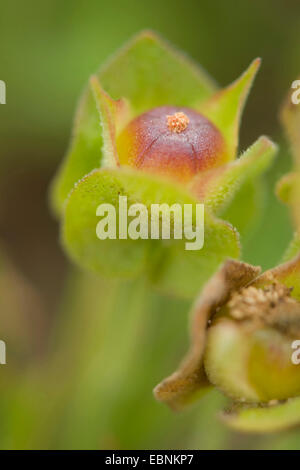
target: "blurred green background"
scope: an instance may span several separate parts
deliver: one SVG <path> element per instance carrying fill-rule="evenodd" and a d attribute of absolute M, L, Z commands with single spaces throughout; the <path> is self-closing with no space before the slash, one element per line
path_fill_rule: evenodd
<path fill-rule="evenodd" d="M 269 448 L 273 449 L 300 448 L 300 431 L 294 431 L 268 436 L 244 435 L 228 431 L 217 419 L 217 412 L 224 400 L 218 391 L 206 396 L 191 409 L 181 414 L 174 414 L 153 399 L 151 388 L 174 368 L 186 347 L 188 303 L 162 297 L 148 288 L 142 280 L 129 283 L 101 280 L 80 272 L 70 265 L 60 248 L 58 226 L 49 211 L 47 198 L 49 183 L 67 147 L 77 99 L 88 78 L 104 60 L 136 32 L 148 28 L 156 30 L 199 62 L 223 86 L 235 79 L 256 56 L 262 57 L 263 63 L 245 111 L 241 132 L 240 150 L 244 149 L 261 134 L 267 134 L 282 146 L 273 169 L 268 173 L 264 215 L 254 237 L 245 242 L 243 259 L 268 268 L 277 263 L 291 238 L 292 230 L 287 211 L 274 197 L 274 184 L 292 165 L 278 120 L 279 107 L 291 84 L 300 73 L 300 4 L 297 0 L 191 1 L 172 0 L 144 2 L 140 0 L 106 2 L 100 1 L 5 1 L 0 3 L 0 78 L 7 84 L 7 105 L 0 105 L 0 336 L 7 344 L 7 366 L 0 366 L 0 448 L 117 448 L 191 448 L 210 449 Z"/>

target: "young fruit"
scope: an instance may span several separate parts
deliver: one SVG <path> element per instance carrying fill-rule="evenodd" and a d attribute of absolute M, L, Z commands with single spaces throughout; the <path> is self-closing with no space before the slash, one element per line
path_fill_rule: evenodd
<path fill-rule="evenodd" d="M 216 167 L 225 163 L 227 159 L 226 145 L 223 136 L 213 123 L 201 114 L 194 110 L 186 107 L 162 106 L 146 112 L 132 120 L 121 133 L 117 141 L 117 147 L 120 164 L 132 166 L 139 169 L 168 176 L 182 182 L 187 182 L 198 172 Z"/>
<path fill-rule="evenodd" d="M 261 289 L 253 286 L 242 289 L 240 293 L 235 293 L 229 302 L 220 311 L 217 317 L 208 330 L 204 362 L 206 372 L 211 382 L 237 401 L 254 402 L 267 402 L 275 400 L 283 400 L 300 395 L 300 368 L 292 362 L 292 344 L 294 340 L 300 337 L 300 303 L 290 296 L 290 289 L 277 283 Z"/>

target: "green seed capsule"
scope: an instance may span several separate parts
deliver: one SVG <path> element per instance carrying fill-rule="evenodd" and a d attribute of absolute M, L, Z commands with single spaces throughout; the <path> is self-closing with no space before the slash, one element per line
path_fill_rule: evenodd
<path fill-rule="evenodd" d="M 293 351 L 292 344 L 295 339 L 300 339 L 300 304 L 290 296 L 290 291 L 285 287 L 277 284 L 263 289 L 252 287 L 244 289 L 233 297 L 220 312 L 208 330 L 204 361 L 205 369 L 210 381 L 235 400 L 247 402 L 268 402 L 272 400 L 283 400 L 300 395 L 300 366 L 293 363 L 292 359 Z"/>

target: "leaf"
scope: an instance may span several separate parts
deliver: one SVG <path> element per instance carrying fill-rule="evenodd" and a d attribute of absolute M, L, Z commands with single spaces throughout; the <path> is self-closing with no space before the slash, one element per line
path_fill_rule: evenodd
<path fill-rule="evenodd" d="M 102 130 L 103 143 L 102 150 L 102 156 L 101 167 L 115 167 L 119 166 L 119 161 L 116 146 L 116 134 L 125 124 L 129 119 L 131 112 L 128 104 L 125 99 L 113 100 L 102 88 L 96 76 L 90 78 L 90 85 L 93 92 L 96 105 L 99 113 Z"/>
<path fill-rule="evenodd" d="M 235 227 L 241 236 L 242 246 L 244 242 L 252 237 L 255 230 L 261 221 L 265 205 L 265 189 L 262 176 L 258 179 L 249 179 L 249 181 L 245 181 L 237 191 L 228 206 L 218 215 L 224 220 L 228 221 L 231 225 Z"/>
<path fill-rule="evenodd" d="M 215 91 L 215 85 L 205 72 L 185 56 L 174 49 L 152 32 L 145 31 L 136 36 L 100 69 L 97 76 L 104 90 L 115 100 L 125 97 L 132 107 L 133 116 L 156 106 L 165 105 L 192 106 L 197 101 L 205 99 Z M 99 115 L 93 93 L 89 85 L 84 91 L 79 103 L 75 119 L 73 135 L 69 149 L 62 165 L 53 183 L 51 194 L 53 210 L 60 215 L 65 200 L 75 183 L 95 168 L 102 166 L 102 154 L 103 138 L 99 122 Z M 101 120 L 105 116 L 102 111 Z"/>
<path fill-rule="evenodd" d="M 203 355 L 206 341 L 207 325 L 209 320 L 221 306 L 225 304 L 231 293 L 249 283 L 260 272 L 260 268 L 233 260 L 227 260 L 214 275 L 205 286 L 196 302 L 192 312 L 192 318 L 190 348 L 188 353 L 176 372 L 167 378 L 156 387 L 154 391 L 155 397 L 160 401 L 164 402 L 174 409 L 178 410 L 196 399 L 209 388 L 209 383 L 206 376 L 203 365 Z"/>
<path fill-rule="evenodd" d="M 300 253 L 300 237 L 298 233 L 296 231 L 293 238 L 284 255 L 283 262 L 290 261 Z"/>
<path fill-rule="evenodd" d="M 300 203 L 300 171 L 298 171 L 297 174 L 295 182 L 293 186 L 293 192 L 291 204 L 291 208 L 293 213 L 294 221 L 297 230 L 300 235 L 300 209 L 299 211 Z"/>
<path fill-rule="evenodd" d="M 91 128 L 95 126 L 94 134 L 84 133 L 81 140 L 81 131 L 85 129 L 85 123 L 82 130 L 80 124 L 78 124 L 78 136 L 75 131 L 74 143 L 74 151 L 71 151 L 65 165 L 62 166 L 61 175 L 55 178 L 52 193 L 52 201 L 54 210 L 59 213 L 62 208 L 64 199 L 74 183 L 84 175 L 100 165 L 100 155 L 101 157 L 101 166 L 115 167 L 119 165 L 116 147 L 116 135 L 130 119 L 132 112 L 129 104 L 125 99 L 113 100 L 102 88 L 96 76 L 91 76 L 87 93 L 92 95 L 88 97 L 89 109 L 86 111 L 90 113 L 88 118 Z M 99 156 L 97 161 L 94 159 L 96 154 Z M 84 121 L 87 116 L 83 113 Z M 82 121 L 79 116 L 79 123 Z M 94 140 L 95 148 L 92 144 Z M 96 130 L 96 121 L 97 125 L 98 130 Z"/>
<path fill-rule="evenodd" d="M 146 31 L 139 34 L 117 53 L 99 72 L 99 80 L 106 91 L 115 99 L 125 96 L 134 108 L 137 115 L 156 106 L 167 105 L 194 107 L 195 103 L 203 100 L 210 96 L 216 89 L 214 82 L 199 66 L 153 32 Z"/>
<path fill-rule="evenodd" d="M 278 197 L 282 202 L 286 204 L 290 204 L 292 203 L 293 195 L 293 190 L 295 183 L 296 185 L 297 178 L 297 174 L 294 172 L 285 175 L 280 179 L 276 186 L 276 193 Z"/>
<path fill-rule="evenodd" d="M 293 97 L 294 89 L 292 88 L 289 93 L 281 111 L 281 120 L 290 143 L 295 163 L 295 168 L 293 172 L 283 177 L 279 182 L 277 189 L 277 193 L 279 197 L 283 202 L 287 203 L 290 207 L 294 223 L 298 231 L 300 230 L 300 213 L 299 209 L 300 201 L 300 152 L 300 111 L 299 104 L 295 104 L 292 99 Z M 294 83 L 297 89 L 300 83 L 297 79 Z M 297 90 L 297 98 L 299 94 L 299 90 Z"/>
<path fill-rule="evenodd" d="M 196 204 L 197 200 L 183 190 L 164 180 L 132 169 L 121 168 L 95 170 L 80 181 L 71 193 L 66 204 L 65 217 L 63 228 L 63 242 L 67 251 L 74 260 L 82 266 L 107 276 L 134 277 L 145 273 L 156 286 L 165 292 L 184 297 L 190 298 L 196 294 L 204 283 L 213 273 L 226 257 L 231 257 L 235 258 L 239 256 L 239 246 L 238 235 L 230 225 L 213 217 L 207 209 L 205 213 L 205 240 L 202 250 L 190 251 L 185 250 L 186 240 L 116 239 L 99 240 L 96 235 L 96 226 L 100 219 L 96 215 L 96 209 L 102 203 L 109 203 L 116 207 L 118 220 L 118 213 L 119 195 L 128 197 L 128 206 L 134 203 L 144 203 L 149 213 L 151 204 Z"/>
<path fill-rule="evenodd" d="M 300 108 L 298 104 L 294 104 L 292 100 L 293 89 L 291 89 L 281 110 L 281 121 L 284 127 L 287 136 L 290 142 L 296 165 L 299 167 L 300 165 Z"/>
<path fill-rule="evenodd" d="M 233 409 L 226 412 L 221 415 L 223 422 L 232 429 L 242 432 L 253 433 L 265 433 L 282 431 L 298 425 L 300 424 L 300 398 L 294 398 L 282 403 L 262 407 L 241 405 L 233 407 Z"/>
<path fill-rule="evenodd" d="M 80 100 L 75 117 L 74 128 L 69 148 L 65 157 L 51 185 L 51 205 L 53 210 L 56 215 L 61 215 L 66 197 L 76 182 L 93 169 L 100 166 L 102 155 L 101 150 L 103 143 L 101 129 L 99 123 L 99 116 L 93 94 L 88 86 Z"/>
<path fill-rule="evenodd" d="M 199 106 L 199 111 L 211 120 L 222 132 L 225 138 L 229 160 L 234 160 L 236 156 L 238 145 L 239 130 L 242 112 L 252 84 L 260 64 L 260 59 L 255 59 L 250 65 L 248 69 L 239 78 L 226 88 L 221 90 Z"/>
<path fill-rule="evenodd" d="M 270 140 L 266 137 L 262 136 L 237 160 L 224 166 L 201 173 L 194 178 L 190 185 L 190 189 L 195 195 L 215 212 L 219 215 L 228 208 L 236 193 L 241 189 L 243 185 L 255 180 L 259 176 L 269 167 L 274 157 L 278 147 Z"/>
<path fill-rule="evenodd" d="M 277 184 L 276 188 L 276 192 L 279 199 L 284 203 L 288 205 L 292 216 L 295 228 L 300 231 L 300 213 L 299 209 L 300 201 L 300 184 L 299 186 L 300 178 L 300 171 L 294 171 L 282 177 Z"/>

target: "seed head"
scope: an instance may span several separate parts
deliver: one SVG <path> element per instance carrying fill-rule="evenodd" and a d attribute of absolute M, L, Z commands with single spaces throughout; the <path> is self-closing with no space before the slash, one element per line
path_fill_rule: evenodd
<path fill-rule="evenodd" d="M 289 334 L 293 336 L 300 333 L 300 304 L 291 295 L 291 289 L 281 284 L 274 283 L 261 289 L 252 286 L 241 289 L 239 292 L 235 292 L 228 303 L 229 311 L 230 316 L 234 319 L 246 323 L 252 328 L 256 329 L 267 325 L 273 327 L 282 332 Z"/>

